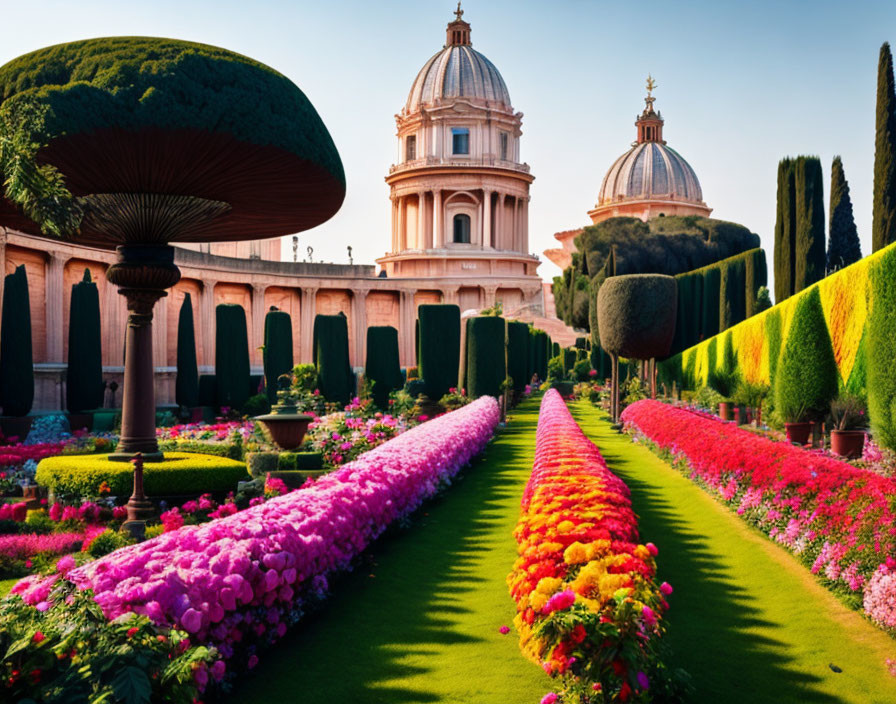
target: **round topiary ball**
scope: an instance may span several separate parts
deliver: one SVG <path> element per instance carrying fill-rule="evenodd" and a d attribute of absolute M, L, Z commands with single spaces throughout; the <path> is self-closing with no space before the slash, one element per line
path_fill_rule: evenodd
<path fill-rule="evenodd" d="M 622 357 L 640 360 L 665 357 L 669 353 L 675 332 L 677 301 L 677 284 L 672 276 L 648 274 L 636 274 L 610 277 L 600 287 L 597 298 L 599 335 L 601 347 L 607 352 Z"/>

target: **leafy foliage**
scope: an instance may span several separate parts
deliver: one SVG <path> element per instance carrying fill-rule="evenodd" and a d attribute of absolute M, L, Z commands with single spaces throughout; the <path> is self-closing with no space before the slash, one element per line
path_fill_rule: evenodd
<path fill-rule="evenodd" d="M 673 277 L 660 275 L 641 274 L 639 275 L 615 276 L 607 280 L 598 293 L 598 314 L 601 347 L 612 354 L 637 359 L 661 358 L 668 354 L 674 334 L 677 299 L 677 285 Z"/>
<path fill-rule="evenodd" d="M 347 316 L 341 313 L 334 315 L 316 315 L 313 330 L 313 360 L 317 370 L 319 387 L 326 400 L 343 405 L 347 405 L 354 391 L 355 379 L 349 360 Z"/>
<path fill-rule="evenodd" d="M 503 318 L 495 316 L 480 316 L 467 319 L 465 372 L 466 376 L 465 388 L 469 397 L 475 399 L 485 395 L 500 397 L 502 384 L 506 376 L 506 355 L 505 351 L 506 331 L 506 324 Z"/>
<path fill-rule="evenodd" d="M 449 389 L 457 386 L 460 361 L 460 308 L 453 304 L 425 304 L 418 307 L 419 333 L 419 370 L 425 384 L 425 392 L 430 399 L 437 399 L 446 394 Z"/>
<path fill-rule="evenodd" d="M 862 257 L 859 239 L 853 215 L 853 209 L 848 185 L 840 156 L 835 156 L 832 164 L 831 177 L 830 210 L 829 237 L 827 256 L 827 271 L 830 273 L 858 261 Z"/>
<path fill-rule="evenodd" d="M 216 308 L 216 327 L 215 368 L 217 383 L 217 401 L 219 406 L 224 406 L 240 410 L 248 399 L 250 388 L 250 370 L 248 340 L 246 317 L 244 309 L 239 304 L 218 304 Z"/>
<path fill-rule="evenodd" d="M 896 251 L 889 249 L 874 265 L 871 272 L 871 280 L 873 304 L 868 318 L 866 348 L 868 406 L 873 430 L 876 440 L 885 447 L 896 449 L 896 368 L 893 363 L 896 358 L 896 281 Z"/>
<path fill-rule="evenodd" d="M 277 400 L 278 380 L 281 375 L 290 373 L 294 366 L 293 353 L 293 340 L 291 318 L 289 314 L 272 307 L 265 316 L 263 361 L 266 393 L 269 401 L 274 404 Z"/>
<path fill-rule="evenodd" d="M 401 372 L 399 361 L 398 332 L 393 326 L 370 326 L 367 330 L 367 353 L 365 371 L 365 377 L 372 385 L 372 398 L 377 407 L 383 410 L 388 410 L 389 394 L 396 390 L 401 389 L 404 382 Z"/>

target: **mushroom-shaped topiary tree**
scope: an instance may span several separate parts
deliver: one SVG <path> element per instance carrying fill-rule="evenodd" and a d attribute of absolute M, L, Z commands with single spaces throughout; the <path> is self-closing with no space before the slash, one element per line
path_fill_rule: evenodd
<path fill-rule="evenodd" d="M 245 56 L 207 45 L 161 38 L 117 37 L 74 42 L 31 52 L 0 67 L 0 168 L 3 172 L 6 200 L 0 199 L 0 224 L 32 234 L 59 237 L 87 245 L 118 249 L 119 259 L 106 273 L 126 298 L 129 311 L 121 436 L 116 459 L 142 452 L 148 461 L 156 453 L 151 326 L 153 305 L 180 279 L 170 243 L 266 238 L 303 231 L 329 219 L 340 207 L 346 190 L 342 165 L 330 135 L 308 99 L 288 78 Z"/>
<path fill-rule="evenodd" d="M 663 275 L 637 274 L 610 277 L 601 287 L 597 297 L 600 345 L 612 358 L 612 403 L 611 412 L 614 423 L 618 421 L 619 407 L 619 384 L 618 361 L 620 356 L 632 359 L 647 360 L 665 356 L 669 353 L 675 332 L 677 301 L 677 284 L 673 277 Z"/>

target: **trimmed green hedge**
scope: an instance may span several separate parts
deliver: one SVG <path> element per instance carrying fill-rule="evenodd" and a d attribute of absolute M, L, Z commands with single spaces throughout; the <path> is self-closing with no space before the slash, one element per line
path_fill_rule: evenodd
<path fill-rule="evenodd" d="M 467 395 L 473 399 L 486 395 L 500 397 L 501 393 L 500 387 L 506 377 L 506 367 L 505 344 L 506 326 L 504 318 L 493 316 L 480 316 L 467 319 L 466 342 L 466 361 L 465 366 Z"/>
<path fill-rule="evenodd" d="M 198 405 L 205 407 L 217 407 L 217 378 L 215 374 L 203 374 L 199 376 L 198 393 Z"/>
<path fill-rule="evenodd" d="M 418 359 L 420 377 L 424 380 L 426 396 L 437 401 L 451 389 L 457 387 L 460 358 L 460 308 L 453 304 L 425 304 L 418 307 L 419 352 Z"/>
<path fill-rule="evenodd" d="M 281 375 L 290 373 L 294 367 L 293 352 L 293 342 L 291 318 L 288 313 L 273 308 L 265 315 L 263 361 L 265 388 L 268 400 L 272 403 L 277 403 L 278 379 Z"/>
<path fill-rule="evenodd" d="M 199 405 L 199 380 L 195 341 L 195 335 L 192 304 L 190 293 L 186 292 L 180 309 L 177 332 L 177 365 L 176 388 L 176 401 L 178 405 L 191 408 Z"/>
<path fill-rule="evenodd" d="M 528 325 L 522 322 L 510 321 L 507 325 L 507 374 L 513 379 L 513 388 L 516 393 L 521 393 L 531 377 L 527 377 L 528 361 L 528 342 L 529 332 Z"/>
<path fill-rule="evenodd" d="M 597 299 L 600 340 L 601 346 L 609 353 L 632 359 L 644 360 L 664 357 L 669 353 L 675 330 L 675 318 L 677 310 L 677 283 L 673 277 L 653 274 L 636 274 L 612 277 L 606 280 L 599 290 Z"/>
<path fill-rule="evenodd" d="M 2 306 L 2 329 L 7 332 L 0 339 L 0 406 L 4 415 L 13 416 L 26 416 L 33 406 L 34 390 L 32 334 L 28 285 L 25 266 L 19 265 L 14 272 L 5 276 Z M 8 331 L 15 331 L 11 335 Z"/>
<path fill-rule="evenodd" d="M 245 463 L 211 455 L 175 452 L 167 454 L 164 463 L 144 463 L 144 487 L 147 497 L 214 492 L 224 492 L 236 489 L 237 483 L 249 478 Z M 87 496 L 97 496 L 102 483 L 107 482 L 112 496 L 126 497 L 131 494 L 133 486 L 133 465 L 128 462 L 111 462 L 103 455 L 62 455 L 44 459 L 39 463 L 36 474 L 38 484 L 53 489 L 57 494 Z"/>
<path fill-rule="evenodd" d="M 778 363 L 775 381 L 775 408 L 788 420 L 802 408 L 809 419 L 820 419 L 826 414 L 831 400 L 837 396 L 839 373 L 821 303 L 819 291 L 816 286 L 799 299 L 787 338 Z"/>
<path fill-rule="evenodd" d="M 89 269 L 85 269 L 83 280 L 72 286 L 68 343 L 68 364 L 66 380 L 66 397 L 67 409 L 73 413 L 102 407 L 105 388 L 102 377 L 101 334 L 99 299 L 97 285 L 92 281 Z"/>
<path fill-rule="evenodd" d="M 284 452 L 279 455 L 278 471 L 296 471 L 319 470 L 323 468 L 323 456 L 321 452 Z"/>
<path fill-rule="evenodd" d="M 372 394 L 374 402 L 378 408 L 384 411 L 388 409 L 389 394 L 393 391 L 403 388 L 404 382 L 399 361 L 399 351 L 398 332 L 393 326 L 370 326 L 367 330 L 367 343 L 365 373 L 366 380 L 373 384 Z"/>
<path fill-rule="evenodd" d="M 217 404 L 240 410 L 250 395 L 250 366 L 246 317 L 244 309 L 239 304 L 218 304 L 216 308 L 216 358 Z"/>
<path fill-rule="evenodd" d="M 159 440 L 159 450 L 168 453 L 172 452 L 201 454 L 210 455 L 242 461 L 244 457 L 244 449 L 242 445 L 237 445 L 227 442 L 215 443 L 200 441 Z"/>
<path fill-rule="evenodd" d="M 871 268 L 871 289 L 873 302 L 867 324 L 867 348 L 864 356 L 867 370 L 868 407 L 874 433 L 879 442 L 889 448 L 896 448 L 896 249 L 891 247 Z"/>

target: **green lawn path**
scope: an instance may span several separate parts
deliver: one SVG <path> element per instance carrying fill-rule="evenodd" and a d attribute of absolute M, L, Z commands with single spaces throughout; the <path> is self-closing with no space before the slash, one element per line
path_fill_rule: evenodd
<path fill-rule="evenodd" d="M 673 663 L 691 672 L 697 691 L 694 701 L 755 704 L 820 703 L 891 704 L 896 701 L 896 679 L 888 674 L 885 664 L 887 657 L 896 657 L 896 642 L 839 602 L 787 551 L 769 540 L 645 448 L 612 430 L 603 414 L 585 401 L 571 406 L 578 423 L 599 448 L 610 468 L 631 487 L 634 507 L 639 516 L 642 539 L 658 545 L 658 577 L 674 585 L 669 621 Z M 843 671 L 837 674 L 830 667 L 831 663 Z"/>
<path fill-rule="evenodd" d="M 521 656 L 512 622 L 515 611 L 505 581 L 517 553 L 512 531 L 518 519 L 520 496 L 531 471 L 540 398 L 530 400 L 518 406 L 507 429 L 501 432 L 487 450 L 442 497 L 424 507 L 410 527 L 380 541 L 372 550 L 369 561 L 338 582 L 323 609 L 264 655 L 253 675 L 245 678 L 228 700 L 247 704 L 279 702 L 349 702 L 361 704 L 444 703 L 471 704 L 536 704 L 551 687 L 551 681 L 538 666 Z M 512 627 L 508 635 L 498 633 L 502 624 Z"/>

